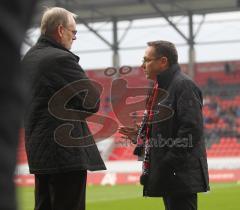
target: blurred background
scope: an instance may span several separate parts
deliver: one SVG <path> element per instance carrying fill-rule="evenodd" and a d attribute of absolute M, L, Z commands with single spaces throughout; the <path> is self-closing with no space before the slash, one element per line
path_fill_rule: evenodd
<path fill-rule="evenodd" d="M 129 97 L 124 108 L 120 102 L 127 94 L 132 88 L 147 87 L 152 84 L 145 77 L 140 67 L 147 41 L 167 40 L 176 44 L 182 69 L 188 75 L 197 83 L 203 92 L 204 100 L 203 112 L 204 116 L 204 134 L 207 150 L 211 187 L 211 191 L 200 195 L 199 200 L 199 210 L 225 209 L 232 210 L 238 210 L 240 205 L 238 199 L 240 195 L 240 53 L 240 0 L 234 0 L 82 0 L 42 0 L 37 6 L 31 26 L 27 32 L 22 48 L 22 57 L 32 45 L 34 45 L 40 34 L 39 26 L 41 17 L 45 7 L 59 6 L 65 8 L 78 15 L 77 20 L 77 40 L 73 43 L 72 52 L 80 57 L 80 64 L 91 79 L 95 80 L 102 85 L 104 89 L 101 96 L 101 103 L 100 114 L 111 117 L 121 126 L 129 104 L 133 104 L 140 101 L 141 97 Z M 108 170 L 103 172 L 88 173 L 87 209 L 105 210 L 112 209 L 164 209 L 161 199 L 142 198 L 142 188 L 138 184 L 141 171 L 141 162 L 132 154 L 134 146 L 123 140 L 117 132 L 105 139 L 99 137 L 96 141 L 102 156 L 106 163 Z M 18 161 L 15 180 L 18 192 L 19 206 L 21 210 L 28 210 L 33 209 L 34 177 L 29 174 L 27 160 L 24 145 L 24 128 L 21 128 L 19 136 Z M 118 97 L 111 98 L 114 81 L 123 79 L 127 82 L 128 90 L 117 86 Z M 107 133 L 109 126 L 102 121 L 97 124 L 90 124 L 91 129 L 94 134 L 101 129 Z M 131 122 L 127 122 L 133 125 L 139 121 L 138 115 L 141 110 L 131 113 Z M 106 75 L 106 69 L 111 75 Z"/>

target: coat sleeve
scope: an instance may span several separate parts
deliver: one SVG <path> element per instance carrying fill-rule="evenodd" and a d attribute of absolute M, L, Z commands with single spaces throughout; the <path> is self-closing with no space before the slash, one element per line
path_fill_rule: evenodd
<path fill-rule="evenodd" d="M 74 57 L 70 55 L 63 55 L 57 57 L 53 69 L 52 74 L 49 74 L 52 80 L 53 80 L 58 84 L 54 86 L 59 88 L 57 89 L 62 89 L 65 87 L 72 89 L 71 91 L 75 93 L 74 97 L 70 98 L 66 105 L 66 108 L 71 109 L 76 109 L 81 111 L 85 111 L 89 115 L 98 111 L 100 104 L 100 98 L 101 86 L 96 82 L 90 80 L 80 66 Z"/>
<path fill-rule="evenodd" d="M 179 83 L 176 92 L 176 105 L 175 116 L 176 114 L 175 122 L 177 126 L 174 126 L 177 128 L 176 133 L 176 137 L 174 137 L 174 147 L 170 148 L 166 156 L 166 161 L 168 161 L 170 165 L 175 165 L 183 163 L 188 153 L 192 151 L 196 146 L 199 142 L 203 140 L 203 128 L 202 105 L 202 96 L 201 92 L 197 86 L 190 80 L 184 80 Z"/>

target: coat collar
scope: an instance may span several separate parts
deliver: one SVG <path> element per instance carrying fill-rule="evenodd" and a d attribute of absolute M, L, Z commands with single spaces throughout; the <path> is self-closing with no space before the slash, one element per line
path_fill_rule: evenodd
<path fill-rule="evenodd" d="M 175 73 L 180 71 L 180 67 L 179 64 L 175 64 L 171 66 L 171 67 L 164 71 L 158 74 L 157 77 L 158 87 L 166 90 L 167 89 L 169 85 L 172 80 Z"/>
<path fill-rule="evenodd" d="M 79 63 L 80 58 L 76 55 L 74 54 L 70 51 L 64 47 L 60 44 L 50 37 L 45 35 L 41 35 L 38 40 L 37 43 L 40 44 L 45 44 L 53 46 L 53 47 L 61 49 L 68 52 L 74 56 L 77 60 Z"/>

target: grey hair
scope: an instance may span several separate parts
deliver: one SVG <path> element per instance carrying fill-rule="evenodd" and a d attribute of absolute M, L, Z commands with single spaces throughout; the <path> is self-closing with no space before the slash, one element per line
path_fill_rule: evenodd
<path fill-rule="evenodd" d="M 43 14 L 41 22 L 41 34 L 48 35 L 52 35 L 52 34 L 56 28 L 60 25 L 67 26 L 69 22 L 69 17 L 71 16 L 76 19 L 77 15 L 63 8 L 57 7 L 53 7 L 51 8 L 46 8 Z"/>

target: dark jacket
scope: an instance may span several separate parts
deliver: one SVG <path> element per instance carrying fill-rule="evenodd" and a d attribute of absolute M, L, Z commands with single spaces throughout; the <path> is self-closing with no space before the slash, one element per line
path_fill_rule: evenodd
<path fill-rule="evenodd" d="M 87 117 L 98 111 L 99 107 L 100 90 L 89 80 L 82 69 L 78 64 L 79 58 L 75 55 L 48 37 L 41 36 L 36 45 L 29 50 L 23 59 L 22 63 L 25 75 L 25 81 L 31 84 L 31 96 L 26 111 L 25 119 L 26 149 L 30 171 L 35 174 L 42 173 L 59 173 L 77 170 L 101 170 L 106 168 L 100 156 L 99 152 L 86 122 Z M 63 90 L 62 87 L 67 87 L 69 91 Z M 78 83 L 78 88 L 75 86 L 73 82 Z M 78 147 L 78 141 L 83 143 Z"/>
<path fill-rule="evenodd" d="M 161 73 L 157 77 L 158 87 L 168 94 L 160 94 L 156 101 L 154 103 L 153 110 L 156 110 L 153 120 L 154 123 L 151 125 L 150 152 L 150 164 L 149 175 L 144 185 L 144 196 L 156 197 L 181 193 L 192 193 L 203 192 L 209 190 L 208 168 L 207 164 L 205 144 L 203 137 L 202 97 L 201 91 L 199 89 L 194 83 L 193 81 L 180 71 L 179 65 L 173 65 L 172 67 Z"/>

